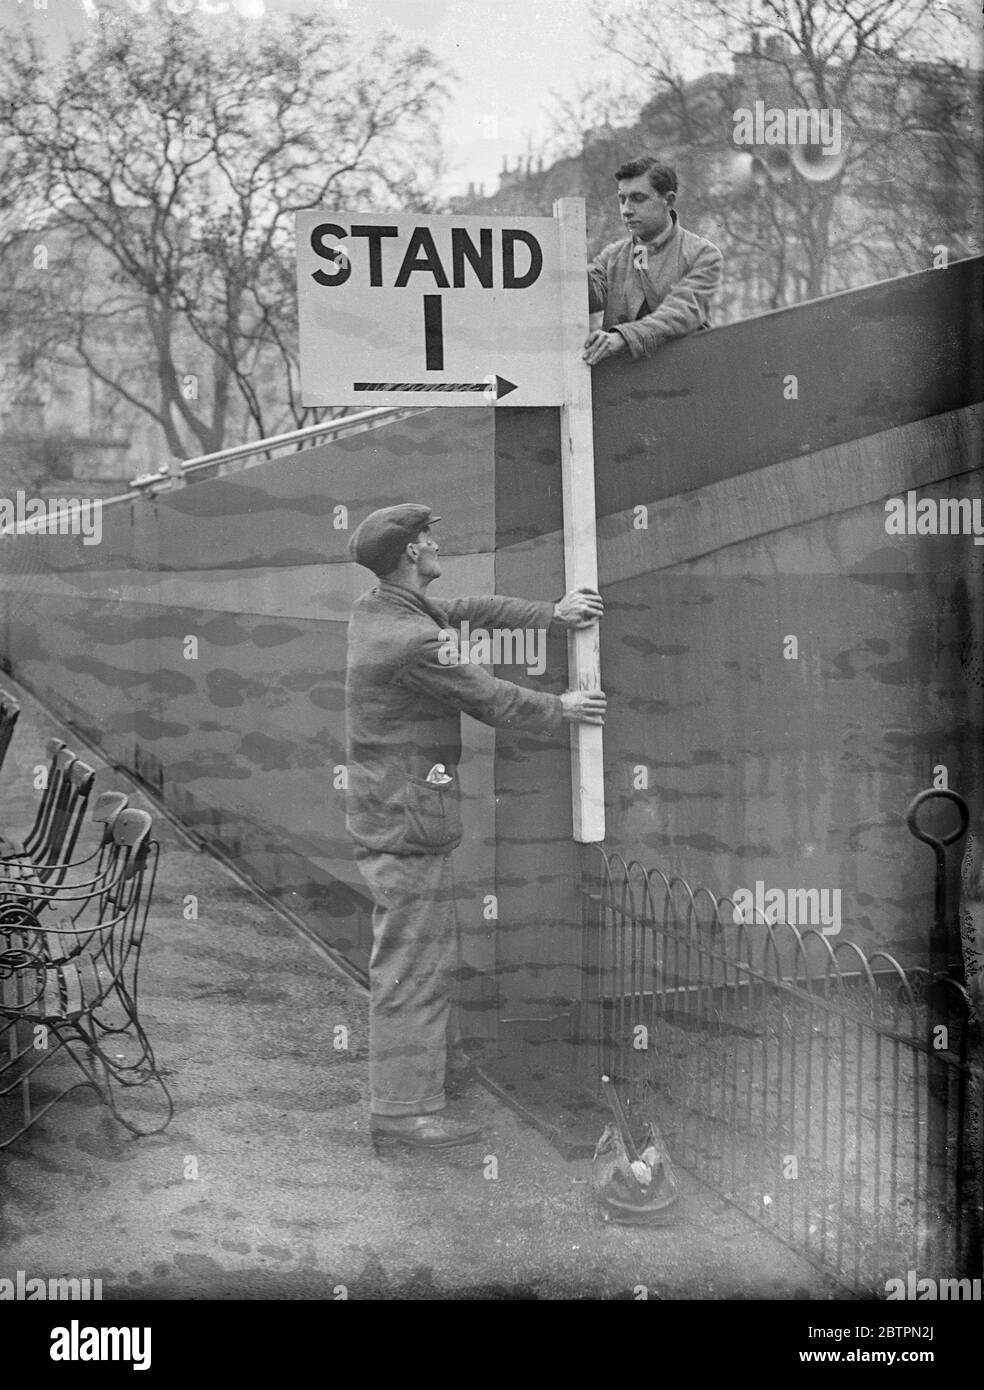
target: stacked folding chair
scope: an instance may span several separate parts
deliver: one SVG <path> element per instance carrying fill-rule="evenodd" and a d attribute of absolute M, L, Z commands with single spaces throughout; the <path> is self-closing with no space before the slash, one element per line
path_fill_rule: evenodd
<path fill-rule="evenodd" d="M 128 807 L 126 793 L 106 791 L 95 800 L 90 820 L 96 835 L 88 854 L 74 858 L 96 774 L 58 740 L 47 744 L 48 774 L 32 827 L 23 841 L 0 834 L 0 1150 L 17 1140 L 61 1099 L 83 1086 L 94 1089 L 116 1118 L 134 1134 L 158 1133 L 169 1124 L 174 1107 L 138 1013 L 138 979 L 140 954 L 160 856 L 149 813 Z M 163 1104 L 164 1120 L 148 1126 L 122 1114 L 119 1101 L 129 1089 L 149 1087 Z M 73 1063 L 66 1081 L 64 1064 L 51 1065 L 62 1051 Z M 21 1101 L 11 1119 L 11 1096 Z"/>
<path fill-rule="evenodd" d="M 20 712 L 20 706 L 13 696 L 4 690 L 0 688 L 0 770 L 2 768 Z"/>

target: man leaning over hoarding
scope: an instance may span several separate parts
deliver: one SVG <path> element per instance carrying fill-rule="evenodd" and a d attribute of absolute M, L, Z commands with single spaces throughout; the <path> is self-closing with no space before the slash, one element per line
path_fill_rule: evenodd
<path fill-rule="evenodd" d="M 620 212 L 629 236 L 605 246 L 588 268 L 589 311 L 604 311 L 603 325 L 589 334 L 582 357 L 591 365 L 615 354 L 627 352 L 633 358 L 654 355 L 666 342 L 710 326 L 709 306 L 721 280 L 722 254 L 713 243 L 683 228 L 674 207 L 678 184 L 676 171 L 649 156 L 626 161 L 615 173 Z"/>
<path fill-rule="evenodd" d="M 373 1141 L 394 1140 L 414 1147 L 439 1148 L 470 1142 L 480 1130 L 443 1115 L 452 985 L 458 950 L 451 854 L 462 838 L 458 782 L 462 712 L 489 725 L 552 735 L 566 722 L 603 723 L 607 700 L 601 691 L 548 694 L 500 680 L 460 656 L 453 627 L 547 628 L 552 621 L 573 629 L 599 622 L 604 607 L 593 589 L 574 590 L 556 603 L 493 596 L 456 599 L 430 598 L 427 587 L 442 574 L 438 545 L 430 529 L 439 520 L 426 505 L 402 504 L 377 510 L 363 520 L 348 542 L 351 557 L 377 574 L 377 584 L 355 601 L 349 626 L 346 687 L 348 784 L 347 827 L 355 843 L 355 857 L 373 897 L 373 944 L 370 963 L 370 1110 Z"/>

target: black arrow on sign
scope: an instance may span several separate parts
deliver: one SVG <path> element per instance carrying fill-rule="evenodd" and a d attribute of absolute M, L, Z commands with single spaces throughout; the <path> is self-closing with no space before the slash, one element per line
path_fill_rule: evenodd
<path fill-rule="evenodd" d="M 353 390 L 363 392 L 381 391 L 390 392 L 477 392 L 486 393 L 490 388 L 490 382 L 470 383 L 354 382 Z M 517 388 L 516 384 L 496 375 L 495 380 L 495 392 L 497 401 Z"/>

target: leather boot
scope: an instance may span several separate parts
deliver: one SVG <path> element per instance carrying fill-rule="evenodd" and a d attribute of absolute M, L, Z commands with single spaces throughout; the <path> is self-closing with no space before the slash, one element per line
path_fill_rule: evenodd
<path fill-rule="evenodd" d="M 468 1143 L 478 1139 L 482 1135 L 479 1126 L 451 1120 L 440 1114 L 397 1116 L 372 1115 L 371 1120 L 371 1136 L 374 1147 L 384 1143 L 393 1142 L 416 1148 L 444 1148 Z"/>

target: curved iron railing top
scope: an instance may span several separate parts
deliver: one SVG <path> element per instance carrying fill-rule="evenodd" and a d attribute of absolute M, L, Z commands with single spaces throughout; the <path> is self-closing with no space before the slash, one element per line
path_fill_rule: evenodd
<path fill-rule="evenodd" d="M 913 835 L 931 846 L 936 857 L 936 896 L 934 921 L 929 940 L 929 966 L 905 966 L 891 953 L 881 948 L 869 954 L 857 943 L 846 938 L 835 943 L 821 930 L 770 917 L 755 907 L 740 909 L 731 896 L 717 896 L 705 886 L 694 887 L 680 874 L 670 875 L 597 844 L 592 847 L 598 855 L 595 895 L 601 913 L 610 913 L 629 929 L 655 926 L 680 933 L 703 951 L 713 955 L 723 971 L 735 965 L 774 979 L 784 978 L 790 987 L 812 989 L 843 984 L 847 978 L 864 984 L 873 999 L 884 989 L 884 976 L 893 977 L 907 1006 L 915 1003 L 914 981 L 928 980 L 957 992 L 972 1018 L 973 1006 L 963 984 L 943 974 L 948 933 L 945 848 L 961 839 L 969 824 L 969 810 L 965 799 L 951 790 L 929 789 L 914 796 L 907 810 L 906 821 Z M 958 824 L 939 837 L 922 828 L 918 819 L 919 809 L 934 797 L 955 803 L 959 816 Z"/>

